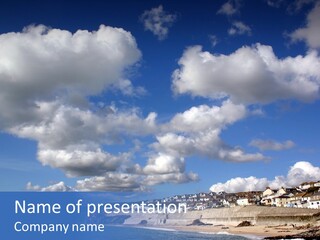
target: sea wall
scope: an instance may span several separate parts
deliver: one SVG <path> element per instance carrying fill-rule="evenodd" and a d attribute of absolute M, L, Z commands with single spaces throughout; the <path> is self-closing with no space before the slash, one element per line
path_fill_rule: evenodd
<path fill-rule="evenodd" d="M 238 207 L 228 208 L 208 209 L 200 211 L 189 211 L 186 213 L 164 214 L 134 214 L 129 218 L 125 220 L 124 224 L 137 224 L 146 223 L 149 225 L 186 225 L 191 224 L 194 220 L 199 219 L 204 223 L 217 225 L 218 224 L 223 224 L 236 225 L 243 221 L 249 221 L 254 224 L 259 225 L 297 224 L 302 224 L 315 221 L 320 220 L 320 210 L 310 209 L 289 208 L 254 206 L 236 206 Z"/>

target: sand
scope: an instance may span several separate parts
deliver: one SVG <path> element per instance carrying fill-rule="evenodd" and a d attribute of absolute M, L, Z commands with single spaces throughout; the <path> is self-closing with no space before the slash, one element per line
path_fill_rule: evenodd
<path fill-rule="evenodd" d="M 240 227 L 223 225 L 219 225 L 213 226 L 207 225 L 205 226 L 165 226 L 165 228 L 169 228 L 174 229 L 180 231 L 185 231 L 205 233 L 225 233 L 246 236 L 254 236 L 258 238 L 270 237 L 286 235 L 292 235 L 300 233 L 306 231 L 306 229 L 296 229 L 295 227 L 282 225 L 283 226 L 264 226 L 260 225 L 256 226 Z"/>

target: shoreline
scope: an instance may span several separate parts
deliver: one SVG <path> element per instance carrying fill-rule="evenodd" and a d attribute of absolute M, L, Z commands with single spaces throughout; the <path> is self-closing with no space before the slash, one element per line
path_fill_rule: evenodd
<path fill-rule="evenodd" d="M 264 239 L 270 237 L 278 238 L 276 237 L 283 238 L 280 236 L 284 236 L 300 234 L 309 230 L 309 228 L 302 228 L 298 229 L 292 226 L 286 225 L 276 225 L 272 226 L 266 225 L 259 225 L 243 227 L 237 227 L 233 225 L 224 225 L 190 226 L 167 225 L 163 226 L 159 225 L 123 225 L 129 227 L 135 227 L 148 229 L 155 230 L 170 231 L 172 230 L 184 232 L 189 232 L 205 234 L 222 234 L 242 236 L 251 239 Z"/>

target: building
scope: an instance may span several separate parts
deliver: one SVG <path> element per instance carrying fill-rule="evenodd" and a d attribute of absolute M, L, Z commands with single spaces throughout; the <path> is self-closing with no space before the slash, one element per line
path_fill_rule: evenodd
<path fill-rule="evenodd" d="M 249 201 L 249 199 L 247 198 L 241 198 L 236 201 L 237 205 L 242 206 L 252 205 Z"/>

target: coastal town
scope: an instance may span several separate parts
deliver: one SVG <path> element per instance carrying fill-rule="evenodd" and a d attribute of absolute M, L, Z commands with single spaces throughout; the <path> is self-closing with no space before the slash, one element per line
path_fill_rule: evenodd
<path fill-rule="evenodd" d="M 187 209 L 190 211 L 194 210 L 197 211 L 212 208 L 217 208 L 254 205 L 261 206 L 286 207 L 291 208 L 299 208 L 320 209 L 320 180 L 315 182 L 305 182 L 296 187 L 290 188 L 281 187 L 277 189 L 273 189 L 268 187 L 263 191 L 256 191 L 232 193 L 222 192 L 215 192 L 177 195 L 161 199 L 154 200 L 151 202 L 160 202 L 164 204 L 173 203 L 183 203 L 187 204 Z"/>

